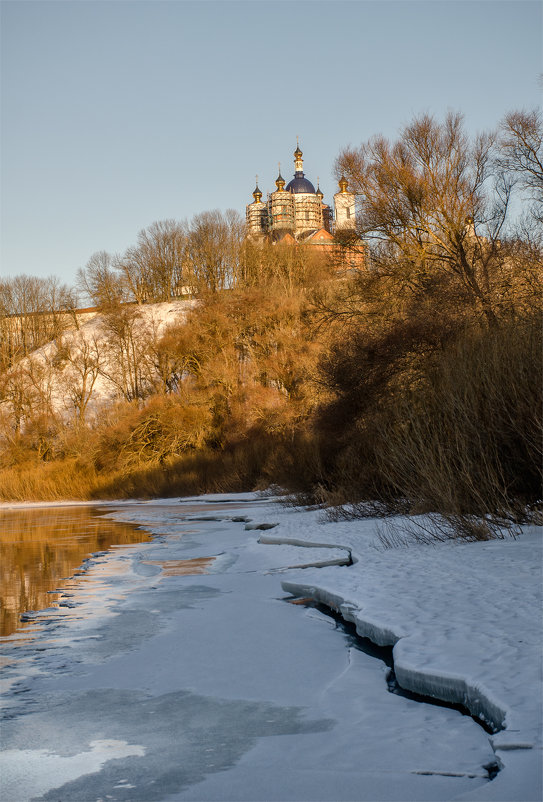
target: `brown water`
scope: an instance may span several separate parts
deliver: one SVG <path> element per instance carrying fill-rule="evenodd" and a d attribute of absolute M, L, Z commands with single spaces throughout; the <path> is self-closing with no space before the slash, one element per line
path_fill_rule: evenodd
<path fill-rule="evenodd" d="M 114 545 L 122 545 L 150 541 L 150 535 L 133 524 L 121 523 L 98 516 L 105 511 L 90 507 L 53 507 L 15 510 L 0 510 L 0 636 L 8 635 L 24 626 L 20 621 L 20 615 L 29 610 L 38 610 L 54 606 L 59 595 L 49 592 L 63 587 L 64 581 L 72 577 L 84 559 L 94 552 L 107 550 Z"/>

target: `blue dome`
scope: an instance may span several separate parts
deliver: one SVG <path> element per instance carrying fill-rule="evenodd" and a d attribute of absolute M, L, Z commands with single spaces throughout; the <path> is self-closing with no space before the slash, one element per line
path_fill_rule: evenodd
<path fill-rule="evenodd" d="M 286 191 L 290 191 L 294 193 L 308 193 L 315 194 L 315 189 L 313 185 L 309 180 L 305 178 L 303 173 L 299 174 L 296 174 L 294 179 L 290 181 L 286 187 Z"/>

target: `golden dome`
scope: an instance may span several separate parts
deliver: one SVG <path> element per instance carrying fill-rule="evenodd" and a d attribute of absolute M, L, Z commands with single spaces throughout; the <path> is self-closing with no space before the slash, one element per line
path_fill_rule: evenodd
<path fill-rule="evenodd" d="M 280 172 L 276 180 L 276 186 L 278 191 L 282 191 L 284 188 L 286 183 Z"/>
<path fill-rule="evenodd" d="M 259 203 L 261 200 L 262 196 L 262 192 L 259 188 L 258 183 L 258 176 L 257 179 L 255 189 L 252 194 L 254 199 L 255 203 Z"/>

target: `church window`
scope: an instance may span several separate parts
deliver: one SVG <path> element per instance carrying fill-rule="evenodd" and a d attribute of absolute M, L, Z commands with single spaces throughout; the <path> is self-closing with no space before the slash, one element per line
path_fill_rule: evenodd
<path fill-rule="evenodd" d="M 348 220 L 351 216 L 351 211 L 350 207 L 346 207 L 346 216 Z"/>

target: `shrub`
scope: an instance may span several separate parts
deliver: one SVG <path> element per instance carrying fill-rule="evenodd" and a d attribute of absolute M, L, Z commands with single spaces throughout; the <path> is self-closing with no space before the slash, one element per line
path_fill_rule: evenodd
<path fill-rule="evenodd" d="M 378 468 L 398 493 L 409 499 L 413 507 L 424 510 L 438 511 L 451 516 L 492 516 L 496 519 L 518 521 L 528 517 L 528 509 L 541 501 L 541 458 L 542 409 L 541 322 L 537 319 L 513 322 L 494 331 L 467 331 L 444 351 L 435 365 L 430 367 L 420 388 L 412 389 L 399 399 L 395 413 L 379 433 Z"/>
<path fill-rule="evenodd" d="M 328 503 L 344 503 L 351 515 L 374 514 L 376 506 L 383 512 L 431 512 L 445 516 L 440 525 L 434 517 L 431 526 L 434 536 L 483 539 L 500 533 L 507 527 L 532 518 L 541 499 L 542 368 L 541 363 L 542 330 L 540 316 L 506 322 L 497 328 L 442 326 L 440 320 L 423 325 L 397 322 L 386 335 L 356 337 L 327 368 L 329 376 L 336 380 L 337 398 L 321 412 L 319 431 L 328 474 L 333 478 L 326 495 Z M 328 446 L 331 432 L 336 427 L 346 427 L 335 446 Z"/>
<path fill-rule="evenodd" d="M 116 422 L 103 428 L 100 434 L 95 453 L 95 465 L 101 471 L 125 472 L 154 463 L 163 465 L 167 458 L 178 456 L 186 451 L 201 447 L 209 433 L 211 422 L 211 412 L 205 403 L 195 403 L 196 399 L 192 399 L 192 403 L 176 395 L 154 397 L 141 408 L 137 404 L 125 405 L 118 408 L 119 416 Z"/>

